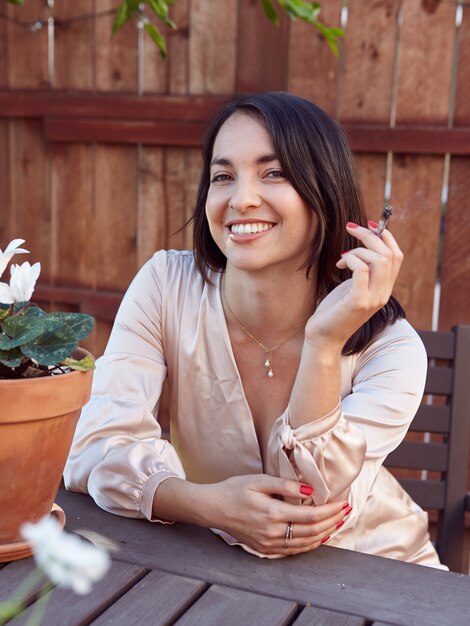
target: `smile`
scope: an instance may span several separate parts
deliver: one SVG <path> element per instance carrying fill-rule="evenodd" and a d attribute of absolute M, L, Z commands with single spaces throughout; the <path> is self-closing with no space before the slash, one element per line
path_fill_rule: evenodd
<path fill-rule="evenodd" d="M 235 234 L 252 234 L 265 231 L 272 228 L 274 224 L 260 223 L 247 223 L 243 224 L 232 224 L 230 227 L 230 231 Z"/>

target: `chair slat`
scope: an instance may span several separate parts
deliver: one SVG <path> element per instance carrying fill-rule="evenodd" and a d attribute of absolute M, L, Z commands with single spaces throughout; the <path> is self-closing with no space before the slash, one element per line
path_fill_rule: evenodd
<path fill-rule="evenodd" d="M 429 366 L 427 376 L 425 387 L 425 393 L 443 395 L 450 395 L 452 392 L 452 383 L 453 373 L 451 368 Z"/>
<path fill-rule="evenodd" d="M 439 471 L 445 471 L 447 467 L 448 446 L 444 443 L 403 441 L 397 449 L 388 455 L 385 464 L 388 467 L 412 469 L 423 469 Z"/>
<path fill-rule="evenodd" d="M 430 405 L 422 404 L 419 408 L 417 413 L 409 430 L 419 432 L 448 433 L 450 428 L 450 408 L 446 406 Z"/>
<path fill-rule="evenodd" d="M 427 480 L 423 480 L 408 478 L 400 478 L 397 479 L 413 500 L 423 508 L 441 510 L 445 505 L 445 485 L 444 481 Z"/>
<path fill-rule="evenodd" d="M 454 353 L 455 336 L 453 332 L 449 332 L 421 331 L 417 331 L 425 345 L 428 358 L 443 359 L 453 359 Z"/>

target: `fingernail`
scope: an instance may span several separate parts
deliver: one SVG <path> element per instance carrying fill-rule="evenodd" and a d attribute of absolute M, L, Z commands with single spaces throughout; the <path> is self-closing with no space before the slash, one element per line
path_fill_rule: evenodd
<path fill-rule="evenodd" d="M 351 251 L 349 250 L 347 250 L 343 252 L 342 251 L 341 256 L 342 256 L 348 253 L 349 252 Z"/>
<path fill-rule="evenodd" d="M 336 530 L 337 529 L 339 528 L 344 524 L 345 520 L 340 521 L 336 526 Z"/>
<path fill-rule="evenodd" d="M 326 542 L 330 539 L 331 536 L 329 536 L 325 537 L 325 538 L 321 540 L 321 544 L 325 543 Z"/>
<path fill-rule="evenodd" d="M 351 506 L 345 511 L 344 516 L 345 517 L 351 513 L 353 507 Z"/>
<path fill-rule="evenodd" d="M 374 230 L 378 227 L 378 223 L 374 221 L 370 220 L 368 222 L 369 227 L 373 229 Z"/>
<path fill-rule="evenodd" d="M 358 228 L 359 226 L 358 224 L 351 222 L 347 222 L 347 227 L 353 229 Z"/>
<path fill-rule="evenodd" d="M 349 502 L 346 502 L 342 507 L 341 511 L 342 510 L 344 510 L 350 507 L 350 506 Z"/>
<path fill-rule="evenodd" d="M 314 490 L 311 486 L 305 485 L 301 485 L 300 488 L 300 493 L 304 495 L 311 496 L 314 491 Z"/>

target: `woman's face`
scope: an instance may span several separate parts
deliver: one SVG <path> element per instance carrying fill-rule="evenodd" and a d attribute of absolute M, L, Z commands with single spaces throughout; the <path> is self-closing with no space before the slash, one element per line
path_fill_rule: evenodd
<path fill-rule="evenodd" d="M 279 161 L 276 156 L 270 136 L 261 123 L 256 118 L 237 112 L 223 124 L 215 140 L 210 171 L 210 184 L 206 205 L 206 213 L 212 237 L 227 259 L 227 271 L 231 265 L 239 269 L 252 272 L 275 267 L 283 267 L 289 271 L 297 271 L 307 259 L 316 230 L 317 220 L 314 214 L 284 175 Z"/>

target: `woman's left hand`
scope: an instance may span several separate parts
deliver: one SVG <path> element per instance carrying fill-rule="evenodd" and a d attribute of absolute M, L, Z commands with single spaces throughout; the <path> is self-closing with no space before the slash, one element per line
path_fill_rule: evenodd
<path fill-rule="evenodd" d="M 352 334 L 358 330 L 370 317 L 386 304 L 390 296 L 404 256 L 393 235 L 385 229 L 380 237 L 375 234 L 371 225 L 369 229 L 348 222 L 347 229 L 349 234 L 357 238 L 363 245 L 350 251 L 344 252 L 336 264 L 338 268 L 351 270 L 352 278 L 345 280 L 324 298 L 306 325 L 306 339 L 316 344 L 319 342 L 342 348 Z"/>

